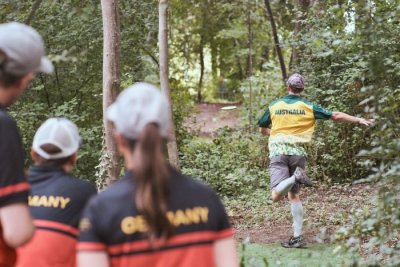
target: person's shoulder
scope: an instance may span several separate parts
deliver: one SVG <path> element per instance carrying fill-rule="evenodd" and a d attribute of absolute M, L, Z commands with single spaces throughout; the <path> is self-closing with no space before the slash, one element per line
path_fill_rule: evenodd
<path fill-rule="evenodd" d="M 303 97 L 301 97 L 301 101 L 306 104 L 310 106 L 314 106 L 313 107 L 319 104 L 316 104 L 316 103 L 309 100 Z"/>
<path fill-rule="evenodd" d="M 268 107 L 271 107 L 280 102 L 284 100 L 284 97 L 279 97 L 281 98 L 277 98 L 271 101 Z"/>
<path fill-rule="evenodd" d="M 208 185 L 205 181 L 189 176 L 183 174 L 178 172 L 174 173 L 174 175 L 179 180 L 179 184 L 181 188 L 186 194 L 199 195 L 208 196 L 212 196 L 216 195 L 216 194 L 215 190 Z"/>
<path fill-rule="evenodd" d="M 116 182 L 108 188 L 91 197 L 88 202 L 87 207 L 92 212 L 106 212 L 110 217 L 112 213 L 118 212 L 118 208 L 125 206 L 127 199 L 132 199 L 133 185 L 129 180 L 129 178 L 125 177 L 120 180 Z"/>
<path fill-rule="evenodd" d="M 65 182 L 64 184 L 67 185 L 72 188 L 72 189 L 80 194 L 92 194 L 97 192 L 97 190 L 96 188 L 91 182 L 83 180 L 74 176 L 70 174 L 67 174 L 63 177 Z"/>
<path fill-rule="evenodd" d="M 116 199 L 123 198 L 127 195 L 132 194 L 133 190 L 133 187 L 132 178 L 126 176 L 124 177 L 123 177 L 118 181 L 111 185 L 110 187 L 103 191 L 98 194 L 99 201 L 106 200 L 104 201 L 109 201 L 113 199 Z"/>
<path fill-rule="evenodd" d="M 3 127 L 16 127 L 17 125 L 15 120 L 4 110 L 0 109 L 0 125 Z"/>

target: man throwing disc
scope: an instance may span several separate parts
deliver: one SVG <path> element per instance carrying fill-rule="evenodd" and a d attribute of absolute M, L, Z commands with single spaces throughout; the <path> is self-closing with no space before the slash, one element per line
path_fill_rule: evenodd
<path fill-rule="evenodd" d="M 270 174 L 270 185 L 273 202 L 276 202 L 282 199 L 287 195 L 291 205 L 291 211 L 293 218 L 293 225 L 294 235 L 286 242 L 282 243 L 282 247 L 293 248 L 304 248 L 306 244 L 302 235 L 303 217 L 303 208 L 299 193 L 301 185 L 308 186 L 312 186 L 312 183 L 304 171 L 306 163 L 307 156 L 304 144 L 310 142 L 315 128 L 315 120 L 320 119 L 327 120 L 331 119 L 338 122 L 342 122 L 357 123 L 365 126 L 369 126 L 373 124 L 373 120 L 369 120 L 352 116 L 342 112 L 331 112 L 324 109 L 319 105 L 305 100 L 300 95 L 304 89 L 304 78 L 298 74 L 294 74 L 287 80 L 288 90 L 288 94 L 282 98 L 273 101 L 265 111 L 258 123 L 260 131 L 263 135 L 270 135 L 269 140 L 270 164 L 269 168 Z M 272 125 L 271 129 L 267 128 Z"/>

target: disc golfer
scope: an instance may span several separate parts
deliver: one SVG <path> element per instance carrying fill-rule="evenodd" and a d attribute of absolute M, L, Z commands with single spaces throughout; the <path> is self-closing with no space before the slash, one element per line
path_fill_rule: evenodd
<path fill-rule="evenodd" d="M 305 169 L 307 158 L 307 154 L 304 145 L 311 141 L 315 126 L 315 121 L 319 119 L 360 124 L 364 126 L 371 126 L 374 121 L 352 116 L 342 112 L 331 112 L 322 108 L 320 105 L 307 101 L 301 97 L 304 87 L 304 78 L 299 74 L 294 74 L 287 80 L 287 86 L 288 94 L 282 98 L 273 101 L 265 111 L 258 123 L 260 131 L 263 135 L 269 135 L 269 150 L 270 164 L 269 168 L 270 176 L 270 185 L 272 200 L 275 202 L 280 200 L 287 196 L 290 202 L 293 219 L 293 234 L 287 242 L 283 242 L 282 246 L 288 248 L 304 248 L 306 244 L 302 234 L 303 218 L 303 207 L 300 198 L 300 189 L 301 185 L 308 186 L 312 186 L 312 183 L 305 173 Z M 271 129 L 267 128 L 272 125 Z"/>

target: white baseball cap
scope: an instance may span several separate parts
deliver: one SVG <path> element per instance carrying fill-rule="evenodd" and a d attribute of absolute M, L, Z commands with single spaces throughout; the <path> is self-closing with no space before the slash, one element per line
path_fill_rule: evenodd
<path fill-rule="evenodd" d="M 65 118 L 50 118 L 41 125 L 34 136 L 33 143 L 32 147 L 35 152 L 45 159 L 49 160 L 52 159 L 59 159 L 68 157 L 72 155 L 77 152 L 82 142 L 82 138 L 80 137 L 78 127 L 74 123 L 69 120 Z M 61 152 L 54 154 L 50 154 L 45 151 L 40 147 L 46 144 L 50 144 L 55 146 L 59 148 Z"/>
<path fill-rule="evenodd" d="M 8 73 L 16 75 L 23 75 L 32 72 L 36 73 L 40 72 L 47 73 L 52 73 L 54 69 L 53 65 L 49 59 L 45 55 L 45 47 L 43 39 L 35 29 L 27 25 L 16 22 L 0 24 L 0 50 L 4 53 L 0 58 L 0 64 Z"/>
<path fill-rule="evenodd" d="M 151 123 L 156 123 L 159 127 L 161 136 L 167 139 L 171 125 L 171 121 L 167 97 L 156 87 L 148 83 L 140 82 L 133 85 L 121 92 L 117 99 L 107 110 L 107 118 L 114 123 L 117 132 L 121 134 L 125 137 L 133 140 L 138 139 L 145 127 Z"/>

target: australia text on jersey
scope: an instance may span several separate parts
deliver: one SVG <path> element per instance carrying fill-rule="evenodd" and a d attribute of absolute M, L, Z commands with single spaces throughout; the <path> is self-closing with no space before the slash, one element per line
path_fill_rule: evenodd
<path fill-rule="evenodd" d="M 279 109 L 275 111 L 275 115 L 306 115 L 306 114 L 305 110 L 295 109 L 287 110 L 289 109 Z"/>
<path fill-rule="evenodd" d="M 195 207 L 182 210 L 181 209 L 174 211 L 170 211 L 166 214 L 169 220 L 176 228 L 183 225 L 190 225 L 195 224 L 204 223 L 208 222 L 209 209 L 206 207 Z M 137 232 L 147 232 L 147 226 L 145 221 L 142 215 L 136 216 L 129 216 L 122 219 L 121 224 L 121 229 L 123 233 L 128 235 L 133 234 Z"/>

